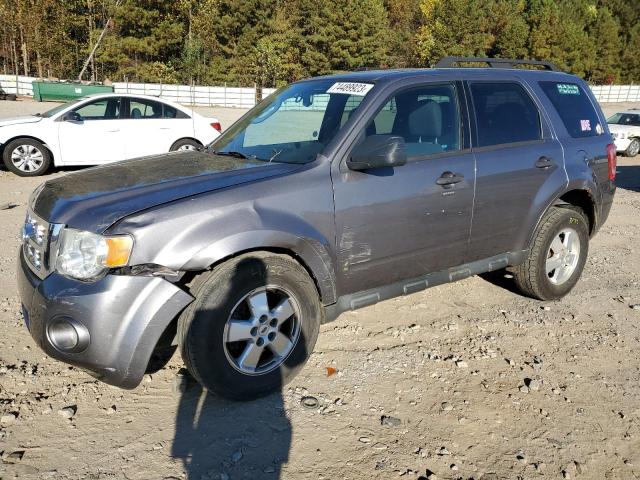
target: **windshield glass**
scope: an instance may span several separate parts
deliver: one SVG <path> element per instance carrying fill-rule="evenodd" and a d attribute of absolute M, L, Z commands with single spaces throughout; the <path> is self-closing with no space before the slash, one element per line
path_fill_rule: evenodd
<path fill-rule="evenodd" d="M 222 136 L 208 147 L 217 153 L 246 157 L 266 161 L 289 163 L 307 163 L 313 161 L 316 157 L 335 136 L 360 104 L 373 85 L 368 83 L 338 82 L 334 80 L 317 80 L 291 85 L 280 90 L 265 99 L 244 118 L 235 124 Z"/>
<path fill-rule="evenodd" d="M 83 99 L 78 99 L 71 101 L 61 105 L 59 105 L 43 113 L 37 115 L 45 118 L 49 118 L 70 106 L 71 106 L 78 103 L 82 100 L 85 100 Z"/>
<path fill-rule="evenodd" d="M 620 113 L 616 113 L 607 120 L 607 124 L 613 124 L 635 126 L 640 126 L 640 114 Z"/>

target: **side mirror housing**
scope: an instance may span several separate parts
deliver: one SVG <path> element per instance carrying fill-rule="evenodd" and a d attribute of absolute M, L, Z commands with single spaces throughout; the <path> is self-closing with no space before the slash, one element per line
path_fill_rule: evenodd
<path fill-rule="evenodd" d="M 65 121 L 71 122 L 75 122 L 79 123 L 84 121 L 81 115 L 74 111 L 69 111 L 71 112 L 68 112 L 64 115 L 62 120 Z"/>
<path fill-rule="evenodd" d="M 361 171 L 366 170 L 401 166 L 407 163 L 407 159 L 404 138 L 393 135 L 374 135 L 365 138 L 365 140 L 355 147 L 347 164 L 348 168 L 355 171 Z"/>

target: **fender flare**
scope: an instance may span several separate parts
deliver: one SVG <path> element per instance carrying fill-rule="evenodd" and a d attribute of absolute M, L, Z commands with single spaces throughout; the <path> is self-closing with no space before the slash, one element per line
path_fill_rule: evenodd
<path fill-rule="evenodd" d="M 573 191 L 583 191 L 588 195 L 593 207 L 593 224 L 591 230 L 593 232 L 597 231 L 598 214 L 599 214 L 594 193 L 596 190 L 595 186 L 590 182 L 583 179 L 578 179 L 568 183 L 568 185 L 549 201 L 541 211 L 535 224 L 528 235 L 527 247 L 529 250 L 534 238 L 535 233 L 543 217 L 551 207 L 558 205 L 569 205 L 569 203 L 561 199 L 561 197 Z"/>
<path fill-rule="evenodd" d="M 202 248 L 183 265 L 180 270 L 194 271 L 203 270 L 237 255 L 251 251 L 275 251 L 289 254 L 301 263 L 307 270 L 316 284 L 321 300 L 325 306 L 336 302 L 336 282 L 335 270 L 327 247 L 321 242 L 313 238 L 298 236 L 287 232 L 276 230 L 251 230 L 224 237 Z"/>

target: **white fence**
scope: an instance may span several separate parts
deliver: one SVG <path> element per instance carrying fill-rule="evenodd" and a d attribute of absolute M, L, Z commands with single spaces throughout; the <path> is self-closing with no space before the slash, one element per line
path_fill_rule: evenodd
<path fill-rule="evenodd" d="M 159 96 L 183 104 L 206 106 L 216 106 L 240 108 L 252 108 L 256 102 L 256 91 L 254 87 L 242 88 L 219 86 L 180 85 L 119 82 L 113 84 L 115 92 L 120 93 L 142 94 Z M 621 102 L 640 102 L 640 85 L 608 85 L 604 86 L 590 86 L 598 101 L 602 103 Z M 18 95 L 29 96 L 33 95 L 32 81 L 39 79 L 33 77 L 10 75 L 0 75 L 0 86 L 7 93 L 13 93 Z M 262 99 L 274 92 L 276 89 L 262 89 Z"/>
<path fill-rule="evenodd" d="M 640 85 L 610 85 L 608 86 L 590 86 L 599 103 L 624 102 L 640 102 Z"/>
<path fill-rule="evenodd" d="M 221 87 L 215 86 L 156 84 L 118 82 L 113 84 L 114 92 L 119 93 L 140 94 L 157 96 L 183 104 L 206 106 L 216 106 L 242 108 L 252 108 L 256 103 L 256 88 Z M 272 93 L 275 89 L 262 89 L 262 98 Z"/>
<path fill-rule="evenodd" d="M 0 86 L 6 93 L 27 96 L 33 96 L 32 81 L 37 80 L 39 78 L 33 77 L 10 75 L 0 75 Z"/>

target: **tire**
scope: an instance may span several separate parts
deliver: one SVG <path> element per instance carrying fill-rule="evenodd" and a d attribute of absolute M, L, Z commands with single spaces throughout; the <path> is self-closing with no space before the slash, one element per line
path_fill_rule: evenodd
<path fill-rule="evenodd" d="M 183 359 L 189 372 L 206 389 L 228 399 L 245 400 L 261 397 L 279 389 L 294 377 L 306 362 L 314 348 L 324 313 L 315 284 L 303 267 L 288 256 L 264 252 L 253 252 L 230 260 L 194 279 L 192 290 L 195 299 L 182 314 L 178 321 L 178 339 Z M 287 311 L 278 318 L 276 305 L 284 305 L 280 312 Z M 258 308 L 266 303 L 266 309 Z M 244 338 L 239 341 L 231 341 L 237 338 Z M 275 355 L 278 350 L 283 355 Z"/>
<path fill-rule="evenodd" d="M 28 177 L 38 176 L 44 174 L 49 168 L 51 164 L 51 155 L 48 149 L 40 142 L 31 138 L 19 138 L 10 142 L 4 147 L 3 154 L 3 159 L 4 163 L 8 169 L 19 176 Z"/>
<path fill-rule="evenodd" d="M 171 146 L 170 151 L 182 151 L 186 150 L 189 151 L 198 150 L 202 148 L 202 144 L 196 140 L 192 139 L 184 138 L 186 139 L 181 139 L 177 141 Z"/>
<path fill-rule="evenodd" d="M 629 145 L 625 151 L 625 156 L 628 157 L 633 157 L 637 156 L 640 151 L 640 140 L 634 138 Z"/>
<path fill-rule="evenodd" d="M 581 210 L 568 207 L 551 207 L 545 214 L 536 230 L 529 254 L 525 262 L 513 269 L 514 276 L 516 285 L 523 294 L 539 300 L 554 300 L 562 298 L 573 288 L 579 279 L 587 259 L 589 242 L 589 228 L 587 218 Z"/>

